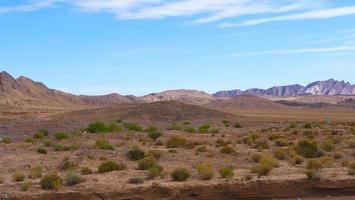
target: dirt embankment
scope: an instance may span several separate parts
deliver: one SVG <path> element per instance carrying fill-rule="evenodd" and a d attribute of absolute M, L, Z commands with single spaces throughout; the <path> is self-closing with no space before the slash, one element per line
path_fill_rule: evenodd
<path fill-rule="evenodd" d="M 54 200 L 58 199 L 73 200 L 83 199 L 88 200 L 169 200 L 187 200 L 191 199 L 198 200 L 227 200 L 236 199 L 240 200 L 269 199 L 304 198 L 305 197 L 321 197 L 325 198 L 328 196 L 355 196 L 355 179 L 350 180 L 323 180 L 319 181 L 305 180 L 297 180 L 279 181 L 273 180 L 241 182 L 230 182 L 214 184 L 198 185 L 180 184 L 182 185 L 167 186 L 156 184 L 145 186 L 138 186 L 130 189 L 113 191 L 103 191 L 99 188 L 95 191 L 58 192 L 45 192 L 40 194 L 26 195 L 20 195 L 6 198 L 6 199 L 21 200 L 19 199 L 35 200 L 39 199 Z"/>

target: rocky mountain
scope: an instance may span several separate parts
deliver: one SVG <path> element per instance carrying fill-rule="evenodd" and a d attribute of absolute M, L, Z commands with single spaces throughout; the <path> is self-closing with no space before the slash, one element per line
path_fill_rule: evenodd
<path fill-rule="evenodd" d="M 94 96 L 82 95 L 78 96 L 78 99 L 82 102 L 87 104 L 98 105 L 104 105 L 120 103 L 139 103 L 144 101 L 132 95 L 128 96 L 125 96 L 115 93 L 111 94 L 98 96 Z"/>
<path fill-rule="evenodd" d="M 326 96 L 341 95 L 355 95 L 355 86 L 348 82 L 343 81 L 339 81 L 332 79 L 324 81 L 318 81 L 311 83 L 306 86 L 295 84 L 297 85 L 278 86 L 267 89 L 261 89 L 255 88 L 249 89 L 245 91 L 237 90 L 226 91 L 218 92 L 212 95 L 221 98 L 238 96 L 244 94 L 249 94 L 259 96 L 291 96 L 314 95 L 322 95 Z"/>
<path fill-rule="evenodd" d="M 141 97 L 141 99 L 145 102 L 149 103 L 153 102 L 166 101 L 176 101 L 188 104 L 201 105 L 207 104 L 215 100 L 216 100 L 216 98 L 206 92 L 194 90 L 185 90 L 181 89 L 183 90 L 170 90 L 159 93 L 154 93 Z"/>

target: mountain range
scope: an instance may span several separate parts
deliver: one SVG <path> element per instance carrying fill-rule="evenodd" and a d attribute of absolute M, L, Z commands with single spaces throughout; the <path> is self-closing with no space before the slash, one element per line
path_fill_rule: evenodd
<path fill-rule="evenodd" d="M 130 95 L 126 96 L 120 95 L 115 93 L 101 96 L 75 95 L 48 88 L 42 83 L 34 81 L 26 77 L 22 76 L 16 79 L 6 72 L 0 72 L 0 105 L 6 105 L 22 107 L 31 106 L 63 107 L 83 105 L 81 106 L 94 105 L 106 105 L 118 103 L 150 103 L 164 101 L 176 101 L 182 103 L 196 105 L 214 105 L 222 99 L 230 97 L 245 97 L 236 101 L 232 104 L 239 105 L 238 101 L 247 100 L 246 96 L 250 95 L 264 97 L 304 96 L 312 95 L 314 96 L 355 95 L 355 85 L 350 84 L 349 82 L 339 81 L 332 79 L 314 82 L 306 86 L 296 85 L 278 86 L 267 89 L 261 89 L 255 88 L 244 91 L 238 90 L 224 91 L 218 92 L 212 95 L 202 91 L 194 90 L 170 90 L 159 93 L 154 93 L 139 97 Z M 260 105 L 263 100 L 258 100 Z"/>
<path fill-rule="evenodd" d="M 343 81 L 339 81 L 332 79 L 322 81 L 318 81 L 311 83 L 306 86 L 299 85 L 299 84 L 283 86 L 276 86 L 268 89 L 264 89 L 254 88 L 243 91 L 238 89 L 234 90 L 218 92 L 212 95 L 219 98 L 232 97 L 237 96 L 245 94 L 249 94 L 257 96 L 293 96 L 314 95 L 323 96 L 346 95 L 355 95 L 355 86 L 348 82 Z"/>

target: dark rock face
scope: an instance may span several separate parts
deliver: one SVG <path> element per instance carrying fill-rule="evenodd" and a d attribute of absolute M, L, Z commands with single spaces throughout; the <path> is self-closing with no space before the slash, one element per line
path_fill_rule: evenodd
<path fill-rule="evenodd" d="M 318 81 L 311 83 L 305 87 L 297 84 L 296 85 L 280 86 L 276 86 L 265 90 L 256 88 L 246 90 L 246 91 L 237 90 L 225 91 L 214 94 L 214 96 L 219 97 L 229 97 L 238 96 L 244 94 L 249 94 L 259 96 L 288 96 L 311 95 L 325 95 L 329 96 L 338 95 L 355 95 L 355 86 L 348 82 L 343 81 L 339 81 L 332 79 L 324 81 Z"/>

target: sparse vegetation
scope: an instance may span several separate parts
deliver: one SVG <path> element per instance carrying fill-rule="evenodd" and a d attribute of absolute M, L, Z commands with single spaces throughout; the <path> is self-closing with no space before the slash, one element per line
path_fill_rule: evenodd
<path fill-rule="evenodd" d="M 240 123 L 236 123 L 234 126 L 234 127 L 240 129 L 238 128 L 242 128 L 241 124 Z"/>
<path fill-rule="evenodd" d="M 103 150 L 114 150 L 114 148 L 106 139 L 102 138 L 98 139 L 97 139 L 95 143 L 95 147 Z"/>
<path fill-rule="evenodd" d="M 42 177 L 42 168 L 41 166 L 37 166 L 32 168 L 31 168 L 29 173 L 28 178 L 33 179 L 37 179 Z"/>
<path fill-rule="evenodd" d="M 313 179 L 319 179 L 320 177 L 321 169 L 323 168 L 322 163 L 318 160 L 309 160 L 307 163 L 306 168 L 306 172 L 305 172 L 308 178 Z"/>
<path fill-rule="evenodd" d="M 142 178 L 132 178 L 130 179 L 129 179 L 128 183 L 138 185 L 139 184 L 143 184 L 144 183 L 144 179 Z"/>
<path fill-rule="evenodd" d="M 262 157 L 258 163 L 253 166 L 251 170 L 253 173 L 257 173 L 259 176 L 263 176 L 267 175 L 271 172 L 273 168 L 278 166 L 278 161 L 270 155 L 265 155 L 267 154 L 263 155 L 262 156 Z"/>
<path fill-rule="evenodd" d="M 39 154 L 47 154 L 47 153 L 46 149 L 42 148 L 38 148 L 37 151 Z"/>
<path fill-rule="evenodd" d="M 235 149 L 233 147 L 229 146 L 225 146 L 221 148 L 220 152 L 223 154 L 231 154 L 236 153 Z"/>
<path fill-rule="evenodd" d="M 55 138 L 58 140 L 65 140 L 69 138 L 69 135 L 67 133 L 61 132 L 59 132 L 55 134 Z"/>
<path fill-rule="evenodd" d="M 205 125 L 200 126 L 199 129 L 199 133 L 208 133 L 210 128 L 210 125 L 205 124 Z"/>
<path fill-rule="evenodd" d="M 138 124 L 134 123 L 125 123 L 123 124 L 125 128 L 131 131 L 141 132 L 143 131 L 143 127 Z"/>
<path fill-rule="evenodd" d="M 2 142 L 5 144 L 9 144 L 12 143 L 12 139 L 10 137 L 7 137 L 3 138 Z"/>
<path fill-rule="evenodd" d="M 21 184 L 20 189 L 22 191 L 28 191 L 32 186 L 32 182 L 28 180 L 25 181 Z"/>
<path fill-rule="evenodd" d="M 355 175 L 355 161 L 350 162 L 347 166 L 348 170 L 348 174 L 351 175 Z"/>
<path fill-rule="evenodd" d="M 147 177 L 147 179 L 153 179 L 157 177 L 162 175 L 163 171 L 163 168 L 161 166 L 157 165 L 152 167 L 151 166 L 148 170 Z"/>

